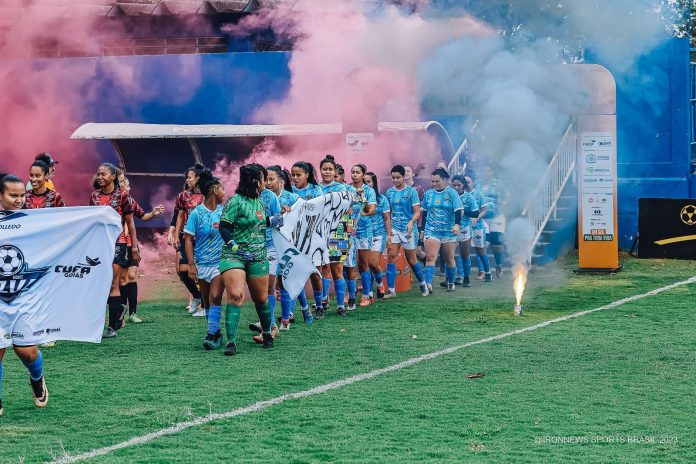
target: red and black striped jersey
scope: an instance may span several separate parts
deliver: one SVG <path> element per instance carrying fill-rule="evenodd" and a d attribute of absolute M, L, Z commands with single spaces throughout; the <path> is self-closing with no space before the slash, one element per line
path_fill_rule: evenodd
<path fill-rule="evenodd" d="M 46 188 L 46 191 L 42 194 L 35 194 L 32 189 L 26 193 L 26 198 L 24 206 L 24 209 L 36 209 L 56 207 L 62 207 L 66 206 L 62 197 L 58 192 Z"/>
<path fill-rule="evenodd" d="M 117 238 L 117 243 L 127 243 L 125 223 L 125 217 L 129 214 L 133 214 L 132 201 L 130 195 L 119 188 L 115 188 L 114 191 L 108 194 L 103 193 L 99 190 L 94 191 L 91 196 L 90 205 L 97 206 L 111 206 L 121 217 L 123 228 L 121 235 Z"/>
<path fill-rule="evenodd" d="M 204 196 L 200 193 L 196 193 L 190 190 L 185 190 L 179 194 L 176 200 L 176 208 L 183 212 L 182 232 L 188 220 L 191 211 L 204 201 Z"/>

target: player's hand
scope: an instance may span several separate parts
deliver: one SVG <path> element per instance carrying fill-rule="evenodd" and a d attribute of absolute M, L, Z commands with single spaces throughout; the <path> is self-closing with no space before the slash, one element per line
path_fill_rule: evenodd
<path fill-rule="evenodd" d="M 134 249 L 132 251 L 132 261 L 137 265 L 140 263 L 141 259 L 139 251 L 140 250 Z"/>
<path fill-rule="evenodd" d="M 278 229 L 282 227 L 284 223 L 284 219 L 282 215 L 283 214 L 277 214 L 269 217 L 269 223 L 271 227 Z"/>
<path fill-rule="evenodd" d="M 476 226 L 476 225 L 478 222 L 479 218 L 473 218 L 472 217 L 471 222 L 472 227 Z"/>
<path fill-rule="evenodd" d="M 457 224 L 455 224 L 452 229 L 451 231 L 453 235 L 458 235 L 459 231 L 459 225 Z"/>
<path fill-rule="evenodd" d="M 173 239 L 173 245 L 175 249 L 179 249 L 180 247 L 180 241 L 178 236 L 175 236 Z"/>
<path fill-rule="evenodd" d="M 151 212 L 154 217 L 158 216 L 164 212 L 164 206 L 162 205 L 158 205 Z"/>
<path fill-rule="evenodd" d="M 283 206 L 282 205 L 281 212 L 283 214 L 291 211 L 291 207 L 287 205 Z"/>
<path fill-rule="evenodd" d="M 167 244 L 173 246 L 174 244 L 173 230 L 171 227 L 168 232 L 166 240 Z"/>
<path fill-rule="evenodd" d="M 195 265 L 196 264 L 189 264 L 188 271 L 188 276 L 195 282 L 197 282 L 197 269 Z"/>
<path fill-rule="evenodd" d="M 413 223 L 409 222 L 407 225 L 406 230 L 407 237 L 409 237 L 412 235 L 413 231 Z"/>

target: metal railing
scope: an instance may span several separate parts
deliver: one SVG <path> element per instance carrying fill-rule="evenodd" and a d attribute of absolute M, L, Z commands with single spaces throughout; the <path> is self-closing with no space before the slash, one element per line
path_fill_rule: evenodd
<path fill-rule="evenodd" d="M 463 174 L 466 170 L 467 164 L 465 160 L 462 164 L 461 158 L 464 153 L 468 147 L 468 139 L 465 139 L 453 156 L 448 165 L 448 171 L 451 177 L 459 174 Z"/>
<path fill-rule="evenodd" d="M 538 241 L 549 219 L 556 218 L 557 203 L 563 191 L 575 168 L 577 157 L 577 131 L 575 120 L 572 120 L 563 137 L 546 171 L 535 189 L 530 196 L 525 207 L 522 212 L 522 216 L 527 218 L 534 225 L 534 237 L 527 255 L 531 258 L 532 252 Z"/>

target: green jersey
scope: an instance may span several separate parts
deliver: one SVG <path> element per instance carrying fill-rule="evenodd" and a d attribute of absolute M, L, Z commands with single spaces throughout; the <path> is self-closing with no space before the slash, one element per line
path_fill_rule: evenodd
<path fill-rule="evenodd" d="M 266 237 L 266 222 L 265 207 L 259 198 L 253 199 L 247 198 L 236 193 L 225 205 L 220 219 L 232 225 L 232 233 L 233 239 L 241 250 L 254 254 L 254 261 L 262 261 L 267 258 Z M 226 243 L 222 250 L 222 259 L 238 258 Z"/>

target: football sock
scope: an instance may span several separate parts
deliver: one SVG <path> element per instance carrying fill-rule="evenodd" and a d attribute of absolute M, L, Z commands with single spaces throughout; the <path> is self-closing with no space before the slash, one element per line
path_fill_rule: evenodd
<path fill-rule="evenodd" d="M 137 282 L 131 282 L 126 286 L 129 287 L 127 295 L 128 301 L 128 308 L 130 314 L 136 314 L 137 310 L 138 289 Z"/>
<path fill-rule="evenodd" d="M 230 341 L 236 343 L 237 339 L 237 335 L 238 329 L 241 313 L 241 308 L 235 305 L 231 305 L 227 304 L 225 308 L 225 326 L 229 342 Z"/>
<path fill-rule="evenodd" d="M 217 334 L 220 330 L 220 321 L 222 313 L 222 306 L 211 306 L 208 313 L 208 333 L 213 335 Z"/>
<path fill-rule="evenodd" d="M 337 307 L 342 308 L 344 307 L 345 296 L 346 292 L 346 282 L 344 279 L 334 280 L 334 285 L 337 302 Z"/>
<path fill-rule="evenodd" d="M 35 381 L 40 380 L 43 375 L 43 359 L 41 351 L 39 351 L 37 359 L 31 362 L 29 362 L 22 360 L 23 363 L 30 373 L 31 379 Z"/>
<path fill-rule="evenodd" d="M 356 297 L 356 286 L 357 288 L 356 280 L 352 279 L 348 279 L 350 280 L 347 280 L 347 284 L 349 299 L 353 299 L 353 301 Z"/>
<path fill-rule="evenodd" d="M 370 271 L 369 270 L 361 273 L 362 295 L 364 296 L 369 295 L 369 294 L 371 290 L 371 286 L 372 276 Z"/>
<path fill-rule="evenodd" d="M 323 290 L 319 290 L 319 291 L 313 291 L 316 307 L 322 307 L 323 305 L 323 301 L 322 303 L 323 297 Z"/>
<path fill-rule="evenodd" d="M 128 292 L 127 288 L 128 284 L 124 286 L 119 285 L 120 298 L 121 304 L 125 306 L 126 305 L 128 304 Z"/>
<path fill-rule="evenodd" d="M 425 279 L 426 283 L 432 285 L 435 273 L 435 266 L 429 265 L 428 264 L 425 268 Z"/>
<path fill-rule="evenodd" d="M 463 276 L 465 277 L 469 277 L 471 272 L 471 261 L 470 257 L 466 257 L 466 259 L 463 259 Z"/>
<path fill-rule="evenodd" d="M 485 272 L 483 262 L 481 256 L 477 254 L 476 257 L 477 262 L 477 266 L 479 273 L 481 272 Z"/>
<path fill-rule="evenodd" d="M 416 262 L 416 264 L 412 266 L 412 271 L 413 269 L 414 274 L 418 280 L 419 283 L 423 283 L 425 282 L 425 278 L 423 272 L 422 265 L 420 262 Z M 432 283 L 432 279 L 431 277 L 431 281 Z"/>
<path fill-rule="evenodd" d="M 254 304 L 261 324 L 262 329 L 264 333 L 270 333 L 273 325 L 272 312 L 270 306 L 268 302 L 264 304 Z"/>
<path fill-rule="evenodd" d="M 323 298 L 324 300 L 328 299 L 331 285 L 331 279 L 327 278 L 322 278 Z"/>
<path fill-rule="evenodd" d="M 121 297 L 111 296 L 107 298 L 108 312 L 108 326 L 114 330 L 118 330 L 121 324 L 120 319 L 123 310 L 123 306 L 121 303 Z"/>
<path fill-rule="evenodd" d="M 179 274 L 180 279 L 184 284 L 188 290 L 195 299 L 201 299 L 201 294 L 199 289 L 195 282 L 189 277 L 188 272 L 183 272 L 182 270 Z"/>
<path fill-rule="evenodd" d="M 293 307 L 293 302 L 290 297 L 289 293 L 284 289 L 280 289 L 281 316 L 281 320 L 286 321 L 290 319 L 290 315 L 292 311 Z"/>
<path fill-rule="evenodd" d="M 394 290 L 396 281 L 397 273 L 396 265 L 393 263 L 388 263 L 387 266 L 386 270 L 387 286 L 389 289 L 393 291 Z"/>
<path fill-rule="evenodd" d="M 308 307 L 308 303 L 305 290 L 303 287 L 302 289 L 299 295 L 298 294 L 298 299 L 300 303 L 302 309 L 304 309 Z"/>
<path fill-rule="evenodd" d="M 481 260 L 483 264 L 483 271 L 486 273 L 490 273 L 490 259 L 488 255 L 489 254 L 484 254 L 482 258 L 481 256 Z"/>
<path fill-rule="evenodd" d="M 383 288 L 384 277 L 384 273 L 383 272 L 379 272 L 381 273 L 374 274 L 374 276 L 376 284 L 376 288 L 377 288 L 379 292 L 380 290 L 378 289 Z"/>
<path fill-rule="evenodd" d="M 454 282 L 457 270 L 456 267 L 447 267 L 446 270 L 446 279 L 448 284 L 453 284 Z"/>
<path fill-rule="evenodd" d="M 461 256 L 457 256 L 455 259 L 457 276 L 459 277 L 463 277 L 465 275 L 464 270 L 464 265 L 463 260 Z"/>
<path fill-rule="evenodd" d="M 268 297 L 267 301 L 269 305 L 271 313 L 271 320 L 273 325 L 275 325 L 275 309 L 276 301 L 275 292 L 272 292 L 274 293 L 268 295 Z"/>
<path fill-rule="evenodd" d="M 494 245 L 493 250 L 494 258 L 496 266 L 501 266 L 503 263 L 503 251 L 499 249 L 499 247 Z"/>

